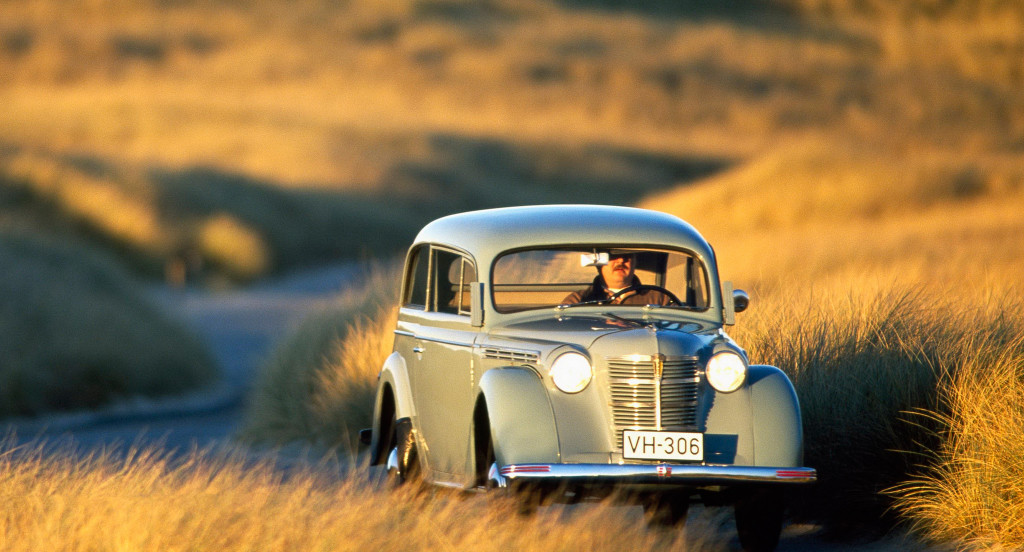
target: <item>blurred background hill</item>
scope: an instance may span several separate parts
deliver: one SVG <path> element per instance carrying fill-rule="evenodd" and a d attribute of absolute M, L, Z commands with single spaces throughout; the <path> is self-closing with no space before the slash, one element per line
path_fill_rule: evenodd
<path fill-rule="evenodd" d="M 127 261 L 140 273 L 179 280 L 193 274 L 238 281 L 333 258 L 387 255 L 402 248 L 425 221 L 446 213 L 480 207 L 560 201 L 630 204 L 653 192 L 692 182 L 726 168 L 770 163 L 799 166 L 801 185 L 779 183 L 792 175 L 747 170 L 742 184 L 786 197 L 807 194 L 806 187 L 857 188 L 868 214 L 898 209 L 909 194 L 942 197 L 926 178 L 890 200 L 885 194 L 908 173 L 934 172 L 953 195 L 1021 188 L 1020 156 L 1024 148 L 1024 7 L 1012 1 L 892 0 L 694 0 L 627 2 L 616 0 L 372 0 L 272 2 L 249 0 L 2 0 L 0 24 L 0 223 L 52 234 L 79 236 Z M 858 182 L 830 180 L 837 166 L 869 171 Z M 745 229 L 771 217 L 799 217 L 799 207 L 741 222 Z M 750 190 L 736 190 L 733 204 Z"/>

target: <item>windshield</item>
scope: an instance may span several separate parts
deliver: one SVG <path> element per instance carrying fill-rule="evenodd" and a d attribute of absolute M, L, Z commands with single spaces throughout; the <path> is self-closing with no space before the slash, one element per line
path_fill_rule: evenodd
<path fill-rule="evenodd" d="M 683 251 L 651 248 L 586 246 L 582 247 L 534 249 L 509 252 L 498 257 L 493 266 L 492 291 L 495 308 L 503 313 L 560 306 L 616 305 L 631 306 L 653 305 L 702 311 L 708 307 L 708 291 L 707 274 L 703 263 L 693 255 Z"/>

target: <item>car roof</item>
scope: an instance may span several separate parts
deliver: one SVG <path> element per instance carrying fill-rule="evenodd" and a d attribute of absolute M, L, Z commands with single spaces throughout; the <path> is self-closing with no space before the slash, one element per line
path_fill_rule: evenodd
<path fill-rule="evenodd" d="M 474 256 L 478 262 L 489 263 L 492 258 L 507 250 L 549 245 L 599 244 L 603 243 L 627 245 L 663 245 L 688 249 L 711 263 L 714 256 L 710 246 L 694 227 L 675 216 L 655 211 L 629 207 L 590 205 L 543 205 L 492 209 L 467 212 L 448 216 L 433 221 L 420 231 L 414 244 L 427 243 L 441 244 L 464 250 Z"/>

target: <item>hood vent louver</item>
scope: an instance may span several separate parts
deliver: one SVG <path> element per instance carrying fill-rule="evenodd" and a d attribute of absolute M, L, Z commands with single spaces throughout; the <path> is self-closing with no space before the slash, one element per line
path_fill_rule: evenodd
<path fill-rule="evenodd" d="M 490 360 L 497 360 L 507 362 L 511 364 L 526 365 L 536 366 L 539 358 L 539 353 L 532 351 L 528 351 L 494 348 L 484 348 L 484 358 Z"/>

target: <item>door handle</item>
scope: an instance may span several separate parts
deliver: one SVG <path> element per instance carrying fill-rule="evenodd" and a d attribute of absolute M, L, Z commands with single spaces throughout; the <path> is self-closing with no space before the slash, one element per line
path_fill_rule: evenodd
<path fill-rule="evenodd" d="M 412 349 L 412 351 L 415 353 L 419 354 L 424 352 L 425 350 L 425 348 L 418 346 L 417 346 Z"/>

